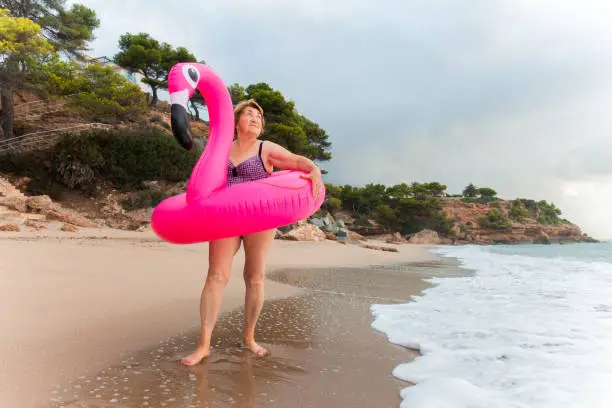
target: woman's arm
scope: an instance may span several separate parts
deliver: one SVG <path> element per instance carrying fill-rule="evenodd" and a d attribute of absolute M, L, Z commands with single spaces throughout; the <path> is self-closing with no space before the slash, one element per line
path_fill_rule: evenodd
<path fill-rule="evenodd" d="M 313 184 L 313 194 L 315 198 L 319 195 L 321 188 L 323 184 L 320 170 L 315 164 L 315 163 L 306 157 L 292 153 L 283 147 L 273 142 L 267 141 L 268 161 L 273 167 L 283 170 L 299 170 L 309 173 L 302 177 L 311 179 Z"/>

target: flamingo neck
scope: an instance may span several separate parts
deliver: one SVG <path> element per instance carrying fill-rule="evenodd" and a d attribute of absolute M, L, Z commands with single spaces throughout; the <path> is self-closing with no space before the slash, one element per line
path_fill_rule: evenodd
<path fill-rule="evenodd" d="M 234 118 L 232 101 L 228 90 L 221 78 L 209 68 L 202 64 L 191 64 L 199 70 L 200 76 L 197 88 L 201 93 L 207 105 L 209 116 L 209 136 L 206 146 L 193 171 L 187 186 L 187 200 L 192 200 L 209 196 L 220 189 L 225 188 L 227 184 L 227 170 L 229 155 L 233 139 Z"/>

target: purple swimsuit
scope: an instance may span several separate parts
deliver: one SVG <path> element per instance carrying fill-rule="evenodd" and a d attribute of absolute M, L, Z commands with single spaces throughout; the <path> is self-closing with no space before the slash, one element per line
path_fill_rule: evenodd
<path fill-rule="evenodd" d="M 229 159 L 228 174 L 228 179 L 227 183 L 228 187 L 236 184 L 253 181 L 271 176 L 266 170 L 261 155 L 262 151 L 263 141 L 260 141 L 259 152 L 257 156 L 253 156 L 240 163 L 236 166 Z"/>

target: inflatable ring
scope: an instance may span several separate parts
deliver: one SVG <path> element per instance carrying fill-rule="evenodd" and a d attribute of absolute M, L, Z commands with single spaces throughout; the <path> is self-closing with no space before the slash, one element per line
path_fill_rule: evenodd
<path fill-rule="evenodd" d="M 189 178 L 185 193 L 166 198 L 154 208 L 151 218 L 152 229 L 164 241 L 179 244 L 186 244 L 209 241 L 253 233 L 290 224 L 306 218 L 314 213 L 321 205 L 325 196 L 325 189 L 321 189 L 320 195 L 315 199 L 312 193 L 312 181 L 299 176 L 305 172 L 288 170 L 274 172 L 269 178 L 227 186 L 227 176 L 230 149 L 234 138 L 234 111 L 229 91 L 220 77 L 205 65 L 197 63 L 178 63 L 171 69 L 168 79 L 168 87 L 171 104 L 171 122 L 173 134 L 181 146 L 189 151 L 193 146 L 193 138 L 187 112 L 187 103 L 197 88 L 205 99 L 209 114 L 210 126 L 208 141 Z"/>

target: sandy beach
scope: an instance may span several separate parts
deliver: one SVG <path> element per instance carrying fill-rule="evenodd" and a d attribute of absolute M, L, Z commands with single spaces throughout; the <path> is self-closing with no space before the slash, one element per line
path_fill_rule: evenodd
<path fill-rule="evenodd" d="M 26 408 L 50 407 L 163 406 L 323 406 L 350 402 L 352 406 L 399 406 L 401 385 L 390 375 L 395 364 L 406 359 L 408 350 L 389 344 L 385 337 L 371 328 L 370 303 L 405 302 L 428 285 L 421 280 L 445 268 L 423 245 L 394 245 L 400 252 L 385 252 L 332 242 L 297 242 L 276 240 L 271 248 L 266 286 L 266 301 L 258 327 L 257 338 L 271 349 L 273 355 L 261 360 L 239 349 L 244 285 L 242 280 L 243 250 L 235 256 L 230 283 L 225 291 L 220 320 L 213 339 L 213 356 L 197 367 L 181 367 L 176 361 L 191 349 L 197 340 L 199 295 L 207 272 L 207 244 L 180 246 L 163 243 L 150 232 L 126 232 L 107 230 L 82 230 L 78 233 L 0 233 L 2 294 L 0 308 L 2 367 L 0 374 L 0 406 Z"/>

